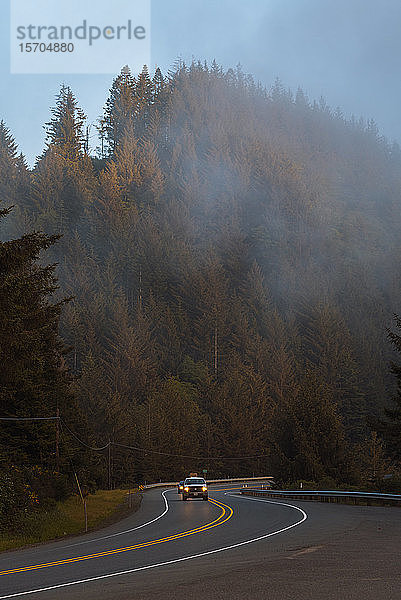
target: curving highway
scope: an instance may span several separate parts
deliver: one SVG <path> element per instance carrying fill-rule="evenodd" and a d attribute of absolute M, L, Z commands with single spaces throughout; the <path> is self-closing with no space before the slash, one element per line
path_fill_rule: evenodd
<path fill-rule="evenodd" d="M 401 596 L 401 510 L 397 508 L 348 506 L 242 497 L 233 486 L 209 487 L 210 501 L 195 500 L 181 501 L 175 489 L 166 490 L 154 489 L 146 492 L 138 512 L 106 529 L 81 537 L 0 555 L 0 600 L 7 598 L 27 598 L 73 600 L 147 600 L 206 597 L 211 599 L 262 598 L 286 600 L 300 597 L 310 600 L 352 599 L 399 600 Z"/>

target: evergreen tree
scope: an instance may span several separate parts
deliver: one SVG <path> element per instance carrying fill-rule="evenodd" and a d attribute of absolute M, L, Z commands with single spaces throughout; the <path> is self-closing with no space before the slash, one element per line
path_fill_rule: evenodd
<path fill-rule="evenodd" d="M 75 299 L 61 315 L 63 340 L 73 347 L 69 360 L 75 376 L 74 387 L 81 409 L 82 437 L 95 446 L 110 439 L 123 445 L 113 447 L 113 481 L 121 483 L 146 474 L 147 478 L 177 476 L 190 465 L 178 457 L 175 461 L 122 447 L 131 446 L 181 453 L 228 456 L 243 445 L 250 453 L 263 451 L 263 469 L 290 479 L 309 477 L 351 478 L 352 457 L 347 444 L 365 438 L 364 421 L 367 410 L 380 415 L 389 381 L 383 370 L 391 355 L 382 333 L 400 295 L 399 250 L 401 164 L 398 149 L 379 138 L 374 124 L 348 120 L 324 102 L 310 103 L 301 89 L 294 97 L 278 80 L 268 94 L 239 68 L 225 72 L 217 65 L 194 61 L 189 65 L 179 62 L 166 78 L 158 68 L 151 79 L 146 66 L 135 79 L 126 66 L 114 81 L 101 123 L 102 161 L 89 158 L 83 115 L 70 89 L 63 85 L 47 127 L 46 149 L 30 173 L 3 123 L 0 127 L 0 189 L 7 206 L 14 204 L 13 227 L 1 239 L 35 229 L 65 234 L 58 244 L 47 248 L 57 266 L 62 291 Z M 386 415 L 387 445 L 397 457 L 397 412 Z M 88 464 L 98 484 L 107 482 L 104 455 Z M 256 459 L 230 467 L 242 473 L 260 469 Z M 180 426 L 192 431 L 191 448 L 185 445 Z M 229 464 L 218 460 L 213 468 L 223 476 Z"/>
<path fill-rule="evenodd" d="M 135 90 L 135 96 L 136 104 L 135 108 L 134 129 L 136 137 L 139 139 L 145 136 L 150 125 L 151 115 L 151 108 L 154 101 L 154 94 L 153 83 L 151 79 L 146 64 L 137 78 Z"/>
<path fill-rule="evenodd" d="M 5 202 L 10 206 L 15 203 L 16 197 L 16 192 L 18 184 L 18 165 L 17 146 L 9 130 L 2 119 L 0 122 L 0 201 Z"/>
<path fill-rule="evenodd" d="M 73 161 L 80 157 L 86 148 L 86 141 L 84 137 L 84 124 L 87 117 L 79 107 L 76 99 L 70 87 L 62 85 L 59 93 L 56 98 L 56 102 L 55 107 L 51 109 L 52 117 L 50 122 L 46 123 L 46 147 L 56 151 L 56 154 Z"/>
<path fill-rule="evenodd" d="M 386 448 L 391 458 L 400 463 L 401 459 L 401 366 L 395 362 L 391 362 L 391 373 L 395 376 L 397 385 L 396 393 L 392 400 L 392 406 L 384 408 L 385 418 L 381 420 L 375 420 L 374 426 L 383 437 L 386 443 Z M 401 352 L 401 335 L 395 331 L 388 330 L 388 337 L 397 352 Z M 394 315 L 395 326 L 399 331 L 401 328 L 401 319 L 399 315 Z"/>
<path fill-rule="evenodd" d="M 385 446 L 382 440 L 378 435 L 376 431 L 372 431 L 369 437 L 364 440 L 357 448 L 357 453 L 361 477 L 364 484 L 372 484 L 376 490 L 383 488 L 383 478 L 394 470 L 394 466 L 388 457 Z"/>
<path fill-rule="evenodd" d="M 136 110 L 136 81 L 127 65 L 122 68 L 119 75 L 114 80 L 104 110 L 104 120 L 108 151 L 111 156 L 114 153 L 119 143 L 123 137 L 129 126 L 133 124 L 133 120 Z"/>
<path fill-rule="evenodd" d="M 297 393 L 284 404 L 278 405 L 273 420 L 273 440 L 278 452 L 273 454 L 273 462 L 275 471 L 281 479 L 294 481 L 302 478 L 317 481 L 327 476 L 340 481 L 352 481 L 353 474 L 348 455 L 348 451 L 344 436 L 344 429 L 332 396 L 325 383 L 324 379 L 308 371 L 301 379 Z"/>
<path fill-rule="evenodd" d="M 5 125 L 4 121 L 0 121 L 0 202 L 4 203 L 7 207 L 16 206 L 6 223 L 1 223 L 0 234 L 0 239 L 6 239 L 7 233 L 11 235 L 18 235 L 25 230 L 24 223 L 30 224 L 31 218 L 27 211 L 32 209 L 30 201 L 30 174 L 22 154 L 18 155 L 17 150 L 17 146 L 9 130 Z"/>
<path fill-rule="evenodd" d="M 349 435 L 355 440 L 361 437 L 366 430 L 366 412 L 361 392 L 358 388 L 358 368 L 354 356 L 351 335 L 345 324 L 344 320 L 335 308 L 324 303 L 320 303 L 314 307 L 309 304 L 303 311 L 299 319 L 299 327 L 303 342 L 302 347 L 302 354 L 309 368 L 313 365 L 333 394 L 333 398 L 343 417 Z"/>
<path fill-rule="evenodd" d="M 41 252 L 50 248 L 57 240 L 59 236 L 47 236 L 41 233 L 30 233 L 20 238 L 0 243 L 0 319 L 2 324 L 0 335 L 0 410 L 1 416 L 20 417 L 41 417 L 54 416 L 58 407 L 64 414 L 70 411 L 69 379 L 64 364 L 64 347 L 58 335 L 58 327 L 63 301 L 51 302 L 51 296 L 57 288 L 53 265 L 41 266 L 38 261 Z M 8 423 L 0 423 L 2 452 L 12 461 L 21 464 L 25 462 L 32 464 L 39 463 L 55 467 L 55 437 L 54 424 Z M 5 216 L 6 211 L 2 211 L 1 218 Z"/>
<path fill-rule="evenodd" d="M 33 201 L 36 207 L 37 217 L 37 226 L 47 232 L 56 231 L 63 233 L 72 231 L 77 226 L 83 215 L 85 207 L 90 203 L 95 187 L 94 174 L 92 164 L 87 152 L 83 129 L 85 117 L 69 87 L 62 86 L 56 100 L 56 105 L 51 110 L 53 116 L 50 122 L 46 124 L 47 139 L 46 140 L 47 148 L 36 164 L 33 175 Z"/>

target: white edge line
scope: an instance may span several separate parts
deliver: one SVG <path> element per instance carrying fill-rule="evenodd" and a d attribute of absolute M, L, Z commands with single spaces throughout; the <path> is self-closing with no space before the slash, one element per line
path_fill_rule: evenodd
<path fill-rule="evenodd" d="M 22 596 L 37 593 L 85 583 L 128 574 L 181 562 L 221 552 L 243 546 L 284 532 L 299 525 L 308 518 L 307 514 L 299 507 L 285 503 L 272 501 L 256 498 L 252 498 L 240 496 L 232 496 L 234 497 L 247 500 L 264 502 L 281 505 L 295 509 L 302 514 L 302 519 L 289 526 L 261 536 L 248 540 L 213 550 L 189 556 L 171 560 L 141 567 L 94 577 L 65 583 L 37 589 L 0 596 L 0 600 Z"/>
<path fill-rule="evenodd" d="M 165 504 L 165 510 L 160 515 L 155 518 L 136 527 L 113 534 L 96 538 L 81 541 L 74 544 L 65 545 L 57 547 L 57 550 L 62 549 L 74 547 L 85 544 L 101 540 L 103 540 L 122 535 L 129 533 L 142 528 L 151 524 L 155 522 L 161 518 L 167 513 L 169 509 L 169 505 L 164 494 L 172 490 L 167 490 L 164 492 L 162 492 L 163 499 Z"/>

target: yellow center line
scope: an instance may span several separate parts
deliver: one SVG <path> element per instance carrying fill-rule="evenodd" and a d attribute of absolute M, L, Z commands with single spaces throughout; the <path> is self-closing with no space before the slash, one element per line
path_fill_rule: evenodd
<path fill-rule="evenodd" d="M 57 561 L 34 565 L 28 565 L 23 567 L 1 571 L 0 576 L 29 571 L 68 564 L 121 553 L 131 551 L 158 544 L 179 539 L 183 537 L 190 536 L 223 524 L 231 518 L 233 514 L 232 508 L 213 499 L 208 500 L 223 510 L 218 518 L 211 522 L 197 528 L 168 536 L 167 537 L 149 541 L 131 546 L 119 548 L 111 550 L 83 556 L 69 558 Z"/>

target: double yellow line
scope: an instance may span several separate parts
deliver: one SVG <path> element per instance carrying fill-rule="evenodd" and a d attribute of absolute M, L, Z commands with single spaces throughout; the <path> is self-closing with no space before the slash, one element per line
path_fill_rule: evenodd
<path fill-rule="evenodd" d="M 13 569 L 6 570 L 0 572 L 0 576 L 53 567 L 102 557 L 131 551 L 171 541 L 202 532 L 223 524 L 231 518 L 233 514 L 232 508 L 213 499 L 208 500 L 222 510 L 218 518 L 211 522 L 197 528 L 176 534 L 167 537 L 149 541 L 131 546 L 119 548 L 112 550 L 97 553 L 83 556 L 69 558 L 57 561 L 33 565 L 29 565 Z"/>

